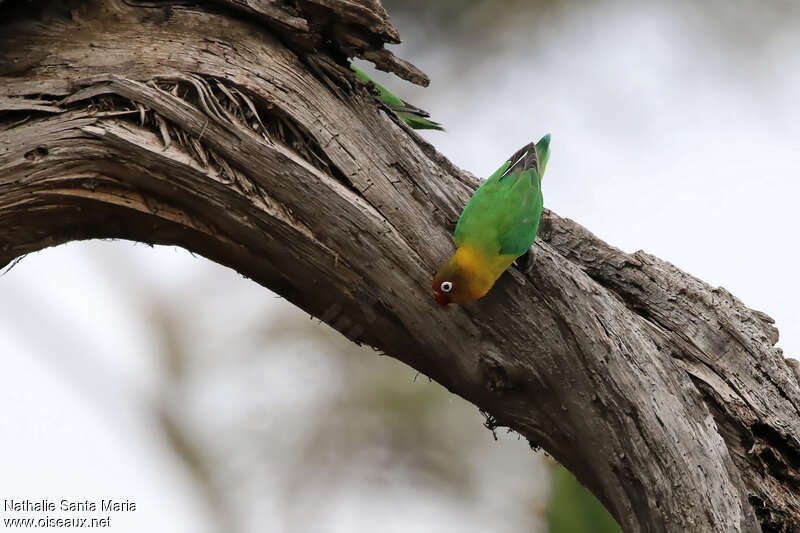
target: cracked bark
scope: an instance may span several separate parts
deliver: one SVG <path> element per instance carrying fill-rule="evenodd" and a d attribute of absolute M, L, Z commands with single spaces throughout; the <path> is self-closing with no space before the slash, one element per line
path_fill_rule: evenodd
<path fill-rule="evenodd" d="M 418 84 L 428 83 L 426 75 L 382 48 L 399 39 L 377 0 L 222 0 L 203 2 L 5 2 L 0 9 L 0 266 L 35 250 L 77 239 L 118 238 L 181 246 L 239 271 L 338 329 L 354 341 L 366 343 L 418 369 L 487 412 L 491 424 L 511 427 L 562 462 L 602 500 L 627 531 L 800 531 L 800 390 L 797 377 L 775 346 L 779 335 L 768 315 L 749 309 L 726 290 L 713 287 L 646 253 L 627 254 L 603 242 L 574 222 L 547 211 L 531 258 L 505 274 L 487 297 L 467 307 L 440 309 L 429 294 L 430 276 L 452 250 L 449 230 L 478 180 L 453 165 L 372 100 L 368 89 L 350 76 L 344 60 L 357 55 Z"/>

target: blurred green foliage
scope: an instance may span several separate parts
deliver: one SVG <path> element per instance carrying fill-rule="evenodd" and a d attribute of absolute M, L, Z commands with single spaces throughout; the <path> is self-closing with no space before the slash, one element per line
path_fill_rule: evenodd
<path fill-rule="evenodd" d="M 552 485 L 552 492 L 548 514 L 548 525 L 550 533 L 621 533 L 621 529 L 614 519 L 589 490 L 582 486 L 568 470 L 559 465 L 553 470 Z"/>

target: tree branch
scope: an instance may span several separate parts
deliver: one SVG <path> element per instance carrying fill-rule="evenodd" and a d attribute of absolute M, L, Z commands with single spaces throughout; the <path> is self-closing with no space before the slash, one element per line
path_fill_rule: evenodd
<path fill-rule="evenodd" d="M 628 531 L 800 531 L 800 387 L 776 345 L 778 334 L 769 317 L 746 307 L 722 288 L 715 289 L 643 251 L 629 255 L 608 245 L 572 221 L 547 212 L 530 261 L 506 273 L 487 297 L 464 307 L 438 308 L 429 291 L 431 274 L 452 251 L 451 227 L 479 180 L 453 166 L 395 117 L 374 103 L 368 89 L 351 76 L 344 61 L 355 54 L 421 84 L 426 76 L 382 47 L 398 38 L 377 0 L 220 1 L 185 4 L 150 2 L 81 2 L 66 10 L 60 2 L 3 2 L 0 41 L 0 266 L 35 250 L 77 239 L 118 238 L 181 246 L 234 269 L 278 293 L 357 342 L 366 343 L 420 370 L 489 413 L 488 423 L 512 428 L 561 461 L 602 500 Z"/>

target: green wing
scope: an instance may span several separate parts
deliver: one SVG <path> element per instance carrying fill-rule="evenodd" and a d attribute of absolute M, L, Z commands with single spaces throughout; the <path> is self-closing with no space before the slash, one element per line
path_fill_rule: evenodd
<path fill-rule="evenodd" d="M 475 192 L 462 213 L 455 231 L 454 240 L 458 247 L 466 244 L 482 248 L 487 254 L 519 256 L 527 252 L 536 237 L 543 208 L 543 198 L 541 188 L 541 179 L 536 146 L 532 142 L 519 150 Z M 549 136 L 545 141 L 549 145 Z"/>
<path fill-rule="evenodd" d="M 444 131 L 443 125 L 428 119 L 429 113 L 404 101 L 370 78 L 362 71 L 351 65 L 351 67 L 357 78 L 366 83 L 370 83 L 374 85 L 378 92 L 376 99 L 396 113 L 407 125 L 414 129 L 431 129 Z"/>

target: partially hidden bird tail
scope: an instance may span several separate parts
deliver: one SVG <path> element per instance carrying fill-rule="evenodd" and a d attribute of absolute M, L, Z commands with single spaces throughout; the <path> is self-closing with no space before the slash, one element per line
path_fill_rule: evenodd
<path fill-rule="evenodd" d="M 372 84 L 377 91 L 376 99 L 393 111 L 396 114 L 409 126 L 414 129 L 425 129 L 445 131 L 444 127 L 439 123 L 429 119 L 430 114 L 422 109 L 406 102 L 395 95 L 390 91 L 370 78 L 366 73 L 365 73 L 351 64 L 351 68 L 357 78 L 367 84 Z"/>

